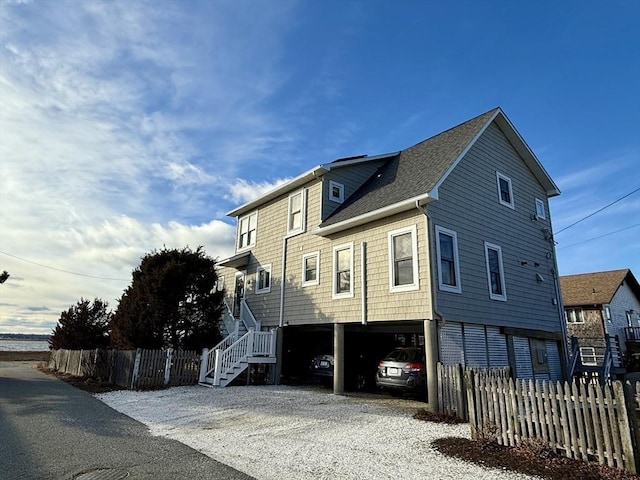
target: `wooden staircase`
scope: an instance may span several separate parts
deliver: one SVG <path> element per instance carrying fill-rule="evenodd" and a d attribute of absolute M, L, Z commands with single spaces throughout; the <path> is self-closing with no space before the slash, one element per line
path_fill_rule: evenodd
<path fill-rule="evenodd" d="M 260 331 L 260 323 L 255 320 L 246 302 L 242 300 L 239 319 L 234 319 L 227 304 L 223 323 L 225 331 L 229 333 L 219 344 L 210 349 L 204 349 L 202 355 L 199 384 L 206 386 L 226 387 L 252 364 L 276 364 L 276 342 L 277 336 L 275 330 L 264 332 Z"/>
<path fill-rule="evenodd" d="M 623 366 L 620 348 L 618 338 L 605 335 L 604 340 L 600 339 L 602 343 L 597 345 L 591 342 L 581 346 L 586 347 L 590 347 L 594 349 L 593 361 L 588 364 L 583 363 L 580 352 L 580 344 L 579 339 L 575 337 L 571 337 L 571 356 L 569 370 L 571 377 L 582 377 L 590 379 L 597 379 L 601 384 L 614 377 L 624 374 L 626 371 Z"/>

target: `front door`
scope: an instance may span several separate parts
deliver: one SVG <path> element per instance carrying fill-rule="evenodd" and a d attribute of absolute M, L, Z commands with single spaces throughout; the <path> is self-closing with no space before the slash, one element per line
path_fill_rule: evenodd
<path fill-rule="evenodd" d="M 233 309 L 233 316 L 238 319 L 240 315 L 240 308 L 241 302 L 244 297 L 245 289 L 245 280 L 246 272 L 242 271 L 235 274 L 234 298 Z"/>

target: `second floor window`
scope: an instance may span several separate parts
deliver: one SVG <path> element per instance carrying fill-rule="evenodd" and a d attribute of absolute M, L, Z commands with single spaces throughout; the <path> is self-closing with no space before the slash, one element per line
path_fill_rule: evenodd
<path fill-rule="evenodd" d="M 578 308 L 565 308 L 565 315 L 567 323 L 584 323 L 584 317 L 582 308 L 576 307 Z"/>
<path fill-rule="evenodd" d="M 396 291 L 413 290 L 418 288 L 417 248 L 416 241 L 416 226 L 398 230 L 389 233 L 389 249 L 390 287 L 391 291 Z"/>
<path fill-rule="evenodd" d="M 502 258 L 502 252 L 501 247 L 485 242 L 485 249 L 487 268 L 487 273 L 489 285 L 490 299 L 497 300 L 506 301 L 506 294 L 504 274 Z"/>
<path fill-rule="evenodd" d="M 257 268 L 256 279 L 256 285 L 255 290 L 256 294 L 265 293 L 270 292 L 271 284 L 271 264 L 263 266 Z"/>
<path fill-rule="evenodd" d="M 456 293 L 461 293 L 461 288 L 459 268 L 457 238 L 457 234 L 453 231 L 436 225 L 436 230 L 437 242 L 436 246 L 438 259 L 438 275 L 439 289 L 445 291 Z"/>
<path fill-rule="evenodd" d="M 334 257 L 333 261 L 334 265 L 333 297 L 353 296 L 353 244 L 347 244 L 334 247 Z"/>
<path fill-rule="evenodd" d="M 305 200 L 304 189 L 291 195 L 289 198 L 288 227 L 288 233 L 301 233 L 304 229 Z"/>
<path fill-rule="evenodd" d="M 256 239 L 257 213 L 253 213 L 244 217 L 240 218 L 239 222 L 238 237 L 238 249 L 242 249 L 250 247 L 255 245 Z"/>
<path fill-rule="evenodd" d="M 497 184 L 498 188 L 499 200 L 501 204 L 511 208 L 515 208 L 514 203 L 512 187 L 512 183 L 510 178 L 504 175 L 497 171 Z"/>

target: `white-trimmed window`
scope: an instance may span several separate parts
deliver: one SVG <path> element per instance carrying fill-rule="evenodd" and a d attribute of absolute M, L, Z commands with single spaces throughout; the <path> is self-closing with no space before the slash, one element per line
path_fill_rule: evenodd
<path fill-rule="evenodd" d="M 389 282 L 391 292 L 397 292 L 415 290 L 419 288 L 418 272 L 417 243 L 416 225 L 409 227 L 389 232 L 388 237 L 389 261 Z"/>
<path fill-rule="evenodd" d="M 267 264 L 269 265 L 259 266 L 257 269 L 256 276 L 255 293 L 258 294 L 269 293 L 271 289 L 271 264 Z"/>
<path fill-rule="evenodd" d="M 584 319 L 583 310 L 581 307 L 570 307 L 565 309 L 565 316 L 567 323 L 574 324 L 580 324 L 584 323 Z"/>
<path fill-rule="evenodd" d="M 257 212 L 254 212 L 239 219 L 238 228 L 238 244 L 237 246 L 238 250 L 248 248 L 255 245 L 256 241 Z"/>
<path fill-rule="evenodd" d="M 498 193 L 500 203 L 510 208 L 515 208 L 513 195 L 512 184 L 511 179 L 500 172 L 496 172 Z"/>
<path fill-rule="evenodd" d="M 302 286 L 317 285 L 319 284 L 319 274 L 320 256 L 320 252 L 314 252 L 307 254 L 303 255 L 302 260 Z"/>
<path fill-rule="evenodd" d="M 353 297 L 353 243 L 350 243 L 337 246 L 333 248 L 333 298 Z"/>
<path fill-rule="evenodd" d="M 288 223 L 287 230 L 289 234 L 302 233 L 305 229 L 305 222 L 306 200 L 305 190 L 303 189 L 289 196 L 288 209 Z"/>
<path fill-rule="evenodd" d="M 437 240 L 436 247 L 438 262 L 438 282 L 440 290 L 455 293 L 461 293 L 461 287 L 458 255 L 457 232 L 436 225 L 436 236 Z"/>
<path fill-rule="evenodd" d="M 546 219 L 546 214 L 544 201 L 538 198 L 535 198 L 535 200 L 536 216 L 540 219 Z"/>
<path fill-rule="evenodd" d="M 344 185 L 335 181 L 331 180 L 329 183 L 329 199 L 334 202 L 341 203 L 344 201 Z"/>
<path fill-rule="evenodd" d="M 487 273 L 489 288 L 490 298 L 494 300 L 507 301 L 501 247 L 484 241 L 486 259 Z"/>
<path fill-rule="evenodd" d="M 580 358 L 582 365 L 589 366 L 597 366 L 597 359 L 596 352 L 594 347 L 580 347 Z"/>

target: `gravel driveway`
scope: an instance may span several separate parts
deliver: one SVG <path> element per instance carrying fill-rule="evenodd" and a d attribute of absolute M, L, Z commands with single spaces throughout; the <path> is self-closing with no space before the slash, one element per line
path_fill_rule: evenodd
<path fill-rule="evenodd" d="M 449 425 L 419 421 L 412 418 L 414 411 L 424 407 L 424 403 L 378 395 L 337 396 L 317 387 L 257 386 L 214 388 L 194 386 L 143 392 L 119 391 L 96 395 L 101 400 L 115 409 L 147 425 L 154 435 L 164 436 L 180 441 L 212 458 L 261 480 L 304 479 L 456 479 L 523 479 L 532 477 L 478 466 L 444 456 L 430 446 L 435 438 L 451 436 L 470 437 L 469 424 Z"/>

